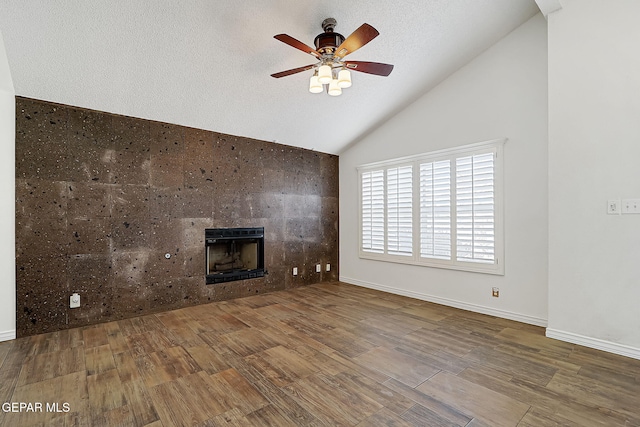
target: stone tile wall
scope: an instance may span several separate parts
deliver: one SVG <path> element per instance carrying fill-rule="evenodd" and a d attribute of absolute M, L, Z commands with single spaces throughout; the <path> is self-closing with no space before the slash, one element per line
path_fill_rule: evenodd
<path fill-rule="evenodd" d="M 338 157 L 278 144 L 17 97 L 16 102 L 16 206 L 17 333 L 19 337 L 119 319 L 171 309 L 338 279 Z M 219 227 L 250 227 L 265 226 L 265 267 L 270 274 L 263 278 L 205 286 L 204 229 Z M 75 291 L 81 295 L 81 308 L 69 309 L 69 296 Z M 290 270 L 297 265 L 300 276 L 293 277 Z M 323 264 L 322 273 L 315 273 L 315 263 Z M 326 262 L 332 265 L 330 273 L 324 270 Z"/>

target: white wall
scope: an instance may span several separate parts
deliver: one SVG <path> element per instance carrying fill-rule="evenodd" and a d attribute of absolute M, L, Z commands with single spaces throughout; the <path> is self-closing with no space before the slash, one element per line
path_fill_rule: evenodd
<path fill-rule="evenodd" d="M 15 338 L 16 325 L 15 320 L 15 180 L 15 95 L 1 32 L 0 35 L 0 278 L 0 337 L 1 341 Z"/>
<path fill-rule="evenodd" d="M 549 15 L 549 246 L 549 328 L 546 335 L 640 358 L 640 215 L 607 215 L 606 205 L 608 199 L 640 198 L 640 24 L 640 2 L 636 0 L 563 0 L 561 10 Z"/>
<path fill-rule="evenodd" d="M 545 326 L 547 318 L 547 85 L 547 30 L 545 18 L 538 14 L 358 143 L 340 155 L 340 277 L 343 281 Z M 502 276 L 473 273 L 358 259 L 358 187 L 356 167 L 362 164 L 502 137 L 509 139 L 505 146 L 505 226 L 506 274 Z M 495 286 L 500 287 L 500 298 L 492 298 L 490 289 Z"/>

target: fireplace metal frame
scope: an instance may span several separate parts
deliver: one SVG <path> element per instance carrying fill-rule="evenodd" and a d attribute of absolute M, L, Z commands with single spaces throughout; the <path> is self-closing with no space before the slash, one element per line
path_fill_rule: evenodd
<path fill-rule="evenodd" d="M 249 228 L 219 228 L 205 229 L 205 270 L 206 284 L 212 284 L 263 277 L 265 275 L 264 262 L 264 227 L 253 227 Z M 229 272 L 221 273 L 209 274 L 209 246 L 221 243 L 226 243 L 235 240 L 256 240 L 258 253 L 257 256 L 257 268 L 253 269 L 237 269 Z"/>

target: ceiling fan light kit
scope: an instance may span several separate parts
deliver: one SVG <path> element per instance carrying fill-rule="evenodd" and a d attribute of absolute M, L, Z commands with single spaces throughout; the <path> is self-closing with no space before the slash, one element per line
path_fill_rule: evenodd
<path fill-rule="evenodd" d="M 381 76 L 388 76 L 393 69 L 393 65 L 374 62 L 356 61 L 345 61 L 344 57 L 362 47 L 379 35 L 378 31 L 369 24 L 363 24 L 346 39 L 340 34 L 333 31 L 337 23 L 334 18 L 327 18 L 322 23 L 323 32 L 317 36 L 314 41 L 315 49 L 286 34 L 279 34 L 273 37 L 282 42 L 311 55 L 318 59 L 317 63 L 272 74 L 273 78 L 279 78 L 309 70 L 314 70 L 309 82 L 309 92 L 314 93 L 324 92 L 325 85 L 328 95 L 337 96 L 342 93 L 342 89 L 351 87 L 352 83 L 350 70 Z"/>
<path fill-rule="evenodd" d="M 312 93 L 318 93 L 323 92 L 323 85 L 319 82 L 318 75 L 314 74 L 310 79 L 309 91 Z"/>
<path fill-rule="evenodd" d="M 351 79 L 351 75 L 350 71 L 346 69 L 342 69 L 338 74 L 338 86 L 342 88 L 346 88 L 351 87 L 352 83 Z"/>

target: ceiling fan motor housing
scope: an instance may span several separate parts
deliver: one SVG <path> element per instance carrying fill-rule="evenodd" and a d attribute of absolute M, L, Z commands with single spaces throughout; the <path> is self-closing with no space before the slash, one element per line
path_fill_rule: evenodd
<path fill-rule="evenodd" d="M 317 51 L 324 55 L 333 55 L 337 46 L 340 46 L 346 38 L 342 35 L 333 31 L 338 22 L 333 18 L 327 18 L 322 22 L 322 26 L 324 33 L 319 34 L 314 41 L 315 47 Z"/>
<path fill-rule="evenodd" d="M 320 34 L 316 37 L 314 41 L 315 45 L 317 51 L 324 55 L 327 54 L 333 54 L 337 46 L 341 45 L 345 40 L 344 36 L 338 33 L 331 32 L 329 33 L 324 33 Z"/>

